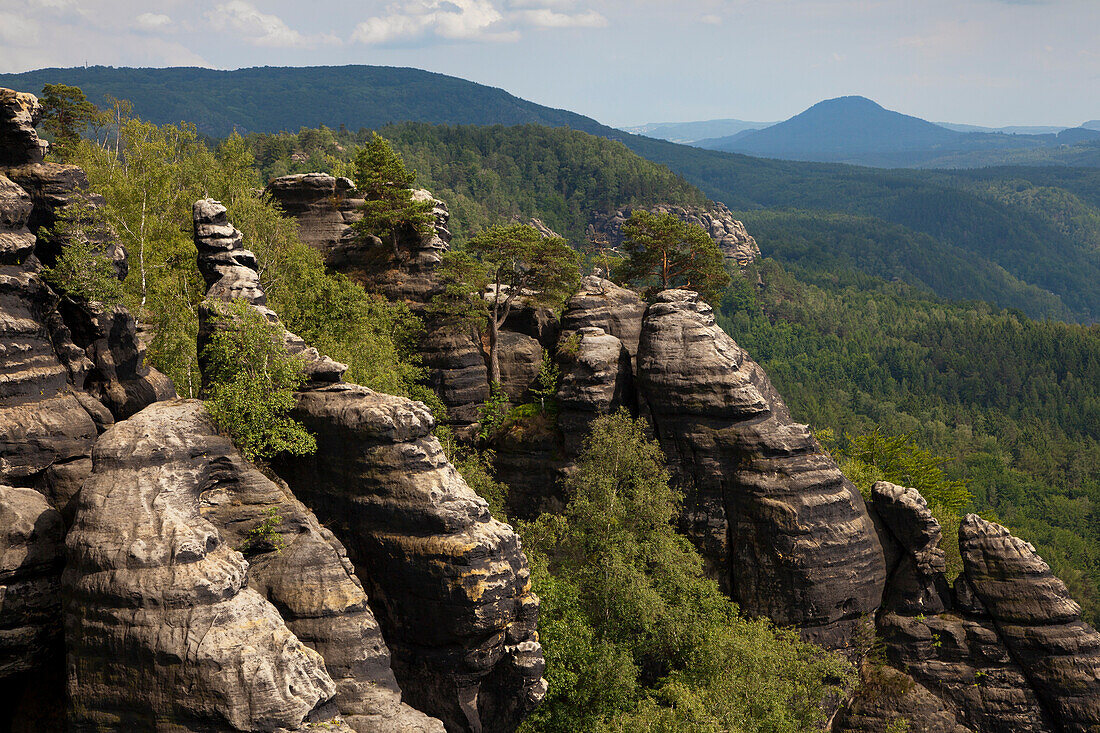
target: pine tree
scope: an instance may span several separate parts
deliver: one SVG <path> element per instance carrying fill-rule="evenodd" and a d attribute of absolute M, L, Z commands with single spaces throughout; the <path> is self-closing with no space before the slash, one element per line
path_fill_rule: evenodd
<path fill-rule="evenodd" d="M 416 172 L 408 170 L 400 157 L 393 150 L 388 141 L 374 132 L 370 141 L 361 149 L 356 158 L 356 185 L 366 199 L 361 208 L 363 218 L 352 227 L 360 236 L 373 235 L 390 244 L 396 257 L 399 253 L 398 243 L 404 231 L 423 236 L 430 232 L 434 222 L 432 201 L 428 200 L 417 200 L 412 190 Z"/>
<path fill-rule="evenodd" d="M 683 288 L 696 291 L 709 300 L 713 300 L 730 283 L 730 277 L 724 266 L 724 258 L 718 247 L 702 227 L 684 222 L 675 215 L 667 213 L 656 214 L 636 209 L 622 227 L 624 241 L 622 249 L 627 258 L 615 270 L 616 277 L 622 281 L 643 287 L 649 293 L 670 288 Z"/>

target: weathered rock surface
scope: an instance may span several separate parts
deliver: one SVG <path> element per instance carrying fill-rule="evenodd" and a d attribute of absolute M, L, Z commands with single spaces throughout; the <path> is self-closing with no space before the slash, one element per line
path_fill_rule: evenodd
<path fill-rule="evenodd" d="M 939 546 L 942 536 L 940 526 L 931 513 L 924 498 L 914 489 L 881 481 L 872 486 L 872 504 L 876 514 L 887 530 L 887 537 L 880 536 L 887 550 L 888 578 L 883 608 L 913 615 L 920 614 L 938 614 L 946 609 L 945 597 L 950 594 L 944 575 L 946 568 L 945 551 Z"/>
<path fill-rule="evenodd" d="M 568 300 L 561 319 L 562 340 L 586 327 L 598 327 L 606 333 L 619 339 L 632 358 L 636 358 L 646 304 L 636 293 L 597 276 L 587 276 L 582 281 L 580 290 Z"/>
<path fill-rule="evenodd" d="M 630 354 L 620 339 L 595 326 L 586 326 L 575 331 L 576 351 L 570 354 L 558 353 L 562 365 L 562 375 L 557 397 L 559 408 L 558 422 L 563 435 L 565 448 L 573 457 L 579 454 L 583 440 L 588 433 L 591 422 L 601 415 L 611 413 L 622 407 L 633 408 L 633 379 Z"/>
<path fill-rule="evenodd" d="M 686 497 L 681 526 L 702 550 L 712 572 L 747 614 L 767 616 L 781 624 L 797 626 L 806 637 L 833 648 L 846 648 L 879 605 L 886 575 L 883 551 L 859 493 L 817 443 L 806 426 L 793 423 L 788 410 L 762 370 L 715 322 L 711 308 L 690 291 L 672 290 L 661 293 L 646 312 L 637 356 L 639 389 L 651 413 L 655 431 Z"/>
<path fill-rule="evenodd" d="M 534 338 L 519 332 L 500 330 L 498 336 L 498 352 L 501 375 L 501 389 L 511 403 L 522 403 L 530 388 L 534 385 L 543 362 L 543 346 Z"/>
<path fill-rule="evenodd" d="M 460 430 L 478 422 L 480 406 L 489 398 L 489 382 L 485 351 L 472 329 L 458 327 L 430 318 L 426 321 L 424 336 L 420 344 L 420 352 L 424 365 L 428 371 L 428 385 L 438 394 L 448 411 L 448 420 Z"/>
<path fill-rule="evenodd" d="M 466 485 L 429 432 L 434 422 L 422 404 L 344 384 L 301 392 L 294 415 L 317 435 L 317 454 L 273 463 L 275 468 L 347 545 L 359 575 L 366 584 L 393 655 L 394 670 L 409 703 L 443 720 L 450 730 L 511 731 L 545 694 L 542 654 L 536 637 L 537 599 L 530 591 L 529 574 L 518 540 L 511 528 L 492 519 L 485 502 Z"/>
<path fill-rule="evenodd" d="M 327 255 L 341 240 L 342 236 L 349 226 L 360 218 L 357 209 L 363 202 L 351 179 L 322 173 L 310 173 L 283 176 L 275 179 L 264 190 L 282 209 L 286 214 L 295 218 L 298 224 L 301 241 Z"/>
<path fill-rule="evenodd" d="M 33 208 L 33 202 L 27 193 L 4 175 L 0 175 L 0 265 L 22 264 L 34 250 L 36 236 L 25 226 Z"/>
<path fill-rule="evenodd" d="M 392 653 L 392 666 L 408 703 L 443 720 L 450 731 L 511 731 L 545 695 L 544 664 L 536 633 L 537 599 L 530 591 L 529 572 L 514 531 L 490 517 L 486 503 L 469 489 L 429 431 L 435 424 L 423 404 L 354 385 L 315 379 L 299 393 L 293 415 L 318 437 L 314 456 L 273 459 L 273 468 L 346 544 Z M 206 200 L 195 204 L 196 241 L 202 271 L 211 284 L 207 300 L 213 302 L 231 297 L 235 289 L 250 292 L 255 307 L 277 319 L 262 303 L 262 292 L 254 271 L 248 275 L 239 234 L 225 219 L 224 207 Z M 219 288 L 226 281 L 243 285 Z"/>
<path fill-rule="evenodd" d="M 0 166 L 42 162 L 48 148 L 48 142 L 39 139 L 35 127 L 41 113 L 41 107 L 37 99 L 33 94 L 17 92 L 6 88 L 0 88 Z"/>
<path fill-rule="evenodd" d="M 829 730 L 833 733 L 892 733 L 898 729 L 898 720 L 905 720 L 907 724 L 904 729 L 910 733 L 971 733 L 971 729 L 959 724 L 952 713 L 946 709 L 942 700 L 904 673 L 891 667 L 864 662 L 861 671 L 861 685 L 859 694 L 838 711 Z"/>
<path fill-rule="evenodd" d="M 742 222 L 736 220 L 729 208 L 720 203 L 712 203 L 706 207 L 671 205 L 658 205 L 648 209 L 656 213 L 672 213 L 685 222 L 703 227 L 725 256 L 743 267 L 760 257 L 760 250 L 754 238 L 749 235 Z M 615 248 L 623 242 L 621 226 L 632 213 L 632 209 L 624 209 L 607 215 L 596 215 L 589 227 L 589 240 L 605 241 Z"/>
<path fill-rule="evenodd" d="M 248 564 L 203 514 L 210 513 L 210 498 L 232 490 L 235 465 L 197 401 L 160 402 L 105 431 L 93 450 L 93 471 L 78 496 L 74 523 L 66 538 L 67 563 L 62 579 L 70 700 L 70 731 L 103 729 L 206 731 L 296 729 L 308 720 L 332 720 L 335 711 L 329 703 L 337 690 L 320 654 L 307 647 L 288 629 L 275 607 L 247 585 Z"/>
<path fill-rule="evenodd" d="M 0 704 L 0 731 L 62 730 L 65 722 L 59 717 L 63 685 L 60 678 L 64 663 L 61 624 L 60 578 L 63 561 L 63 525 L 61 516 L 37 490 L 0 486 Z"/>
<path fill-rule="evenodd" d="M 1013 536 L 1003 527 L 971 514 L 965 518 L 960 529 L 960 544 L 966 580 L 992 618 L 1003 641 L 1022 669 L 1059 730 L 1081 732 L 1093 730 L 1100 722 L 1100 634 L 1081 619 L 1081 608 L 1030 544 Z"/>

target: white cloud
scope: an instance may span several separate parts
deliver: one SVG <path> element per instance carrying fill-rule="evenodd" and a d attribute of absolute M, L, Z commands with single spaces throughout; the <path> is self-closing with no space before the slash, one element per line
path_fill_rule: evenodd
<path fill-rule="evenodd" d="M 222 3 L 207 13 L 207 18 L 214 24 L 239 33 L 252 45 L 272 47 L 311 47 L 320 42 L 333 43 L 339 42 L 335 37 L 326 35 L 316 36 L 307 36 L 291 28 L 278 16 L 261 12 L 254 6 L 243 0 L 230 0 L 230 2 Z"/>
<path fill-rule="evenodd" d="M 557 12 L 548 8 L 519 11 L 518 17 L 526 24 L 537 28 L 604 27 L 608 25 L 607 18 L 595 11 L 588 11 L 574 14 Z"/>
<path fill-rule="evenodd" d="M 700 21 L 704 24 L 711 25 L 721 25 L 723 21 L 722 17 L 716 14 L 707 14 L 700 17 Z"/>
<path fill-rule="evenodd" d="M 358 25 L 352 35 L 352 40 L 368 44 L 381 44 L 410 39 L 430 34 L 449 39 L 499 39 L 502 29 L 496 28 L 504 18 L 501 12 L 488 0 L 419 0 L 415 2 L 389 5 L 386 15 L 369 18 Z"/>
<path fill-rule="evenodd" d="M 521 28 L 536 28 L 543 29 L 585 27 L 590 28 L 607 26 L 609 21 L 594 9 L 574 12 L 575 0 L 503 0 L 503 4 L 493 0 L 416 0 L 406 3 L 389 5 L 384 14 L 370 18 L 358 24 L 350 40 L 368 44 L 382 44 L 406 41 L 432 36 L 455 40 L 510 41 L 519 39 Z"/>
<path fill-rule="evenodd" d="M 171 23 L 171 18 L 167 15 L 163 14 L 146 12 L 139 15 L 135 18 L 136 26 L 145 30 L 159 30 L 168 27 Z"/>
<path fill-rule="evenodd" d="M 37 44 L 39 35 L 39 26 L 34 20 L 15 14 L 0 11 L 0 39 L 5 45 L 28 47 Z"/>

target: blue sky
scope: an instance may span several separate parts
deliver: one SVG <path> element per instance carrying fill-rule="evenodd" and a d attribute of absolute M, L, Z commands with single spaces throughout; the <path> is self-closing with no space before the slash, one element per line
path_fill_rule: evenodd
<path fill-rule="evenodd" d="M 375 64 L 420 67 L 495 86 L 540 103 L 573 110 L 614 125 L 729 117 L 753 120 L 783 120 L 820 99 L 860 93 L 889 108 L 933 120 L 992 125 L 1027 124 L 1075 124 L 1100 117 L 1100 0 L 463 0 L 359 0 L 353 3 L 239 0 L 0 0 L 0 72 L 73 65 L 242 67 L 264 65 Z"/>

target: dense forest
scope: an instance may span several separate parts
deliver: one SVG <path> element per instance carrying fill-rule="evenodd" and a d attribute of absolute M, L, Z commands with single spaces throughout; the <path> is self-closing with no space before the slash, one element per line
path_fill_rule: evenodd
<path fill-rule="evenodd" d="M 379 132 L 388 139 L 418 176 L 418 183 L 449 204 L 454 233 L 459 238 L 498 219 L 539 219 L 577 245 L 582 243 L 593 212 L 663 203 L 705 205 L 706 196 L 667 169 L 635 155 L 620 143 L 563 128 L 528 125 L 511 127 L 435 126 L 413 123 L 384 127 Z M 289 173 L 320 171 L 348 174 L 355 148 L 370 139 L 366 129 L 355 133 L 322 128 L 293 134 L 245 136 L 265 180 Z"/>

